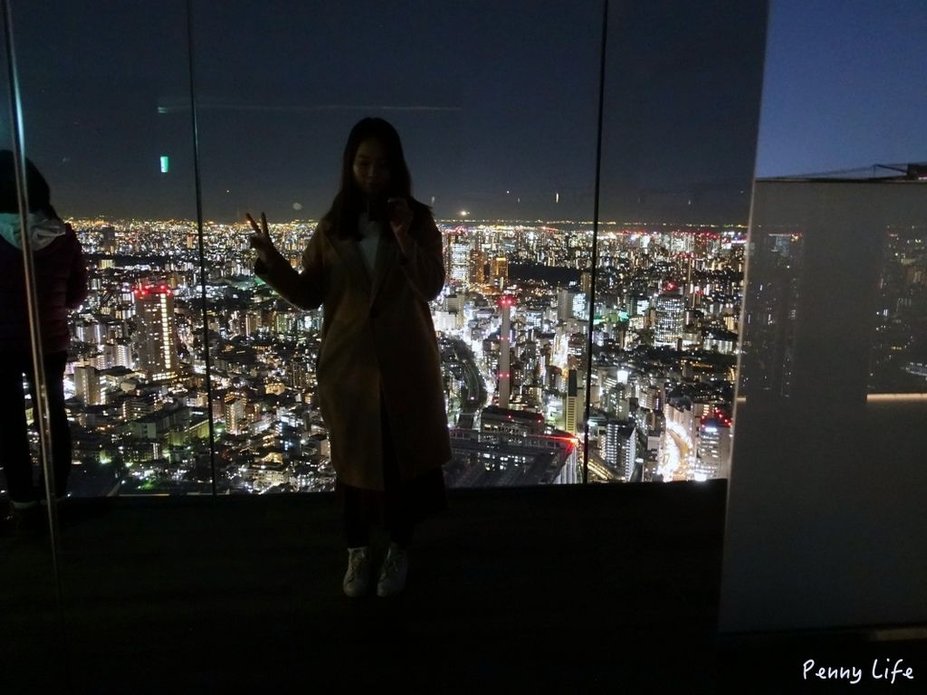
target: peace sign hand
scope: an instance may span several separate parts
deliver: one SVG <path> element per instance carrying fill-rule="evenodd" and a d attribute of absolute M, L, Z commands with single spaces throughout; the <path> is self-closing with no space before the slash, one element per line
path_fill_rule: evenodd
<path fill-rule="evenodd" d="M 279 254 L 270 236 L 267 220 L 265 215 L 262 211 L 260 227 L 249 213 L 246 213 L 246 218 L 250 224 L 254 233 L 249 238 L 250 246 L 255 249 L 258 259 L 266 265 L 271 261 L 272 257 Z"/>

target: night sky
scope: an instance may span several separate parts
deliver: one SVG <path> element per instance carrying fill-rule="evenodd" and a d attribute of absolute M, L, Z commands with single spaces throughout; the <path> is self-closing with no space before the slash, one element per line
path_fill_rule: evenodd
<path fill-rule="evenodd" d="M 366 115 L 381 115 L 395 124 L 404 140 L 416 195 L 445 219 L 468 209 L 470 218 L 592 219 L 601 18 L 601 2 L 566 0 L 527 1 L 283 2 L 194 1 L 194 50 L 201 177 L 205 218 L 228 221 L 262 209 L 274 220 L 319 217 L 335 193 L 342 146 L 352 123 Z M 612 2 L 608 41 L 602 189 L 602 219 L 684 222 L 745 222 L 754 163 L 760 176 L 817 172 L 879 163 L 927 160 L 927 130 L 920 124 L 927 102 L 920 43 L 927 34 L 927 4 L 918 0 L 862 0 L 772 1 L 767 40 L 765 2 L 695 2 Z M 24 103 L 27 154 L 46 172 L 60 214 L 194 218 L 190 87 L 188 82 L 186 1 L 170 0 L 156 5 L 70 0 L 49 6 L 13 0 L 15 43 Z M 158 170 L 163 155 L 171 157 L 169 173 Z M 10 142 L 9 118 L 4 118 L 2 136 Z"/>

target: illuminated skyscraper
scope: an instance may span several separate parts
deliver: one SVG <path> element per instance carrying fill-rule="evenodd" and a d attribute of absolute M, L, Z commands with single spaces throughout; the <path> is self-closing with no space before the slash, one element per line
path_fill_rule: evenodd
<path fill-rule="evenodd" d="M 481 284 L 485 283 L 486 279 L 485 265 L 486 261 L 485 255 L 480 249 L 472 249 L 470 253 L 469 283 L 474 284 Z"/>
<path fill-rule="evenodd" d="M 470 245 L 463 241 L 458 241 L 450 244 L 450 261 L 448 277 L 451 281 L 463 284 L 468 283 L 470 272 Z"/>
<path fill-rule="evenodd" d="M 504 295 L 499 301 L 499 305 L 501 312 L 500 343 L 500 355 L 498 376 L 499 388 L 499 396 L 498 405 L 502 408 L 508 408 L 511 389 L 511 381 L 510 360 L 511 308 L 514 304 L 514 298 Z"/>
<path fill-rule="evenodd" d="M 228 393 L 223 400 L 224 412 L 224 418 L 226 425 L 227 431 L 233 434 L 238 434 L 242 433 L 245 422 L 247 400 L 239 395 L 232 393 Z"/>
<path fill-rule="evenodd" d="M 134 364 L 132 356 L 132 347 L 128 340 L 120 338 L 112 344 L 108 344 L 104 346 L 105 363 L 107 368 L 117 366 L 132 369 Z"/>
<path fill-rule="evenodd" d="M 508 278 L 508 259 L 504 256 L 497 256 L 490 261 L 490 279 L 491 283 L 500 288 L 504 287 Z"/>
<path fill-rule="evenodd" d="M 663 293 L 657 297 L 655 303 L 656 322 L 655 329 L 655 341 L 657 345 L 676 346 L 677 342 L 682 339 L 686 309 L 685 298 L 680 294 Z"/>
<path fill-rule="evenodd" d="M 631 422 L 616 420 L 610 420 L 606 426 L 606 435 L 605 460 L 609 466 L 623 474 L 626 480 L 630 480 L 634 470 L 636 455 L 636 446 L 637 440 L 634 426 Z"/>
<path fill-rule="evenodd" d="M 93 366 L 85 365 L 75 367 L 74 372 L 74 380 L 76 395 L 86 406 L 101 405 L 105 403 L 104 393 L 101 389 L 99 370 Z"/>
<path fill-rule="evenodd" d="M 729 477 L 731 446 L 731 419 L 728 414 L 716 408 L 713 414 L 701 418 L 698 434 L 697 454 L 692 473 L 695 480 L 705 480 L 713 478 Z"/>
<path fill-rule="evenodd" d="M 462 284 L 468 283 L 470 270 L 470 249 L 471 245 L 467 237 L 466 228 L 458 227 L 444 235 L 444 259 L 447 281 Z"/>
<path fill-rule="evenodd" d="M 592 288 L 592 276 L 591 272 L 587 271 L 582 271 L 580 275 L 580 286 L 581 292 L 588 296 L 591 294 Z"/>
<path fill-rule="evenodd" d="M 134 342 L 138 356 L 138 368 L 145 372 L 146 376 L 153 381 L 163 381 L 172 379 L 177 376 L 178 368 L 176 329 L 173 292 L 165 285 L 144 284 L 136 289 L 134 294 L 136 307 L 137 329 Z"/>
<path fill-rule="evenodd" d="M 567 387 L 567 391 L 564 406 L 564 429 L 571 434 L 575 434 L 577 429 L 578 411 L 579 406 L 578 399 L 577 370 L 573 369 L 568 370 Z"/>
<path fill-rule="evenodd" d="M 260 312 L 250 311 L 245 315 L 243 336 L 249 337 L 255 334 L 262 325 L 262 318 Z"/>

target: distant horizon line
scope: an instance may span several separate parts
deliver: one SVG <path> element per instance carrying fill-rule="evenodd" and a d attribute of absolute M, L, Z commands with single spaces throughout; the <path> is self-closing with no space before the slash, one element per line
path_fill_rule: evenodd
<path fill-rule="evenodd" d="M 596 225 L 594 220 L 554 220 L 514 218 L 436 218 L 435 221 L 441 224 L 462 226 L 479 224 L 538 225 Z M 744 223 L 708 223 L 657 221 L 631 221 L 599 220 L 598 225 L 631 227 L 652 226 L 667 226 L 697 228 L 723 228 L 748 230 L 749 225 Z M 197 224 L 196 219 L 169 217 L 165 218 L 112 216 L 96 214 L 98 215 L 70 215 L 62 217 L 63 220 L 105 222 L 132 221 L 188 223 Z M 268 222 L 271 226 L 286 224 L 311 224 L 320 222 L 318 218 L 293 218 L 285 221 Z M 249 226 L 246 220 L 226 222 L 214 220 L 204 220 L 202 224 L 233 225 Z"/>

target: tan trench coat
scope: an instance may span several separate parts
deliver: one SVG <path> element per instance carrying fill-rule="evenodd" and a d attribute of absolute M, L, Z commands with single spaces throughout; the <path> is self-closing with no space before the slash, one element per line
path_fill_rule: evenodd
<path fill-rule="evenodd" d="M 279 254 L 266 267 L 259 262 L 255 272 L 289 302 L 303 309 L 323 308 L 321 347 L 317 365 L 319 402 L 322 416 L 329 430 L 333 465 L 341 482 L 364 489 L 383 490 L 381 397 L 384 405 L 402 479 L 407 480 L 444 464 L 451 458 L 439 352 L 428 302 L 440 292 L 445 280 L 441 235 L 429 213 L 417 210 L 410 229 L 411 251 L 404 257 L 392 235 L 384 236 L 379 243 L 372 279 L 368 274 L 356 241 L 335 235 L 328 224 L 322 221 L 306 245 L 300 274 Z"/>

